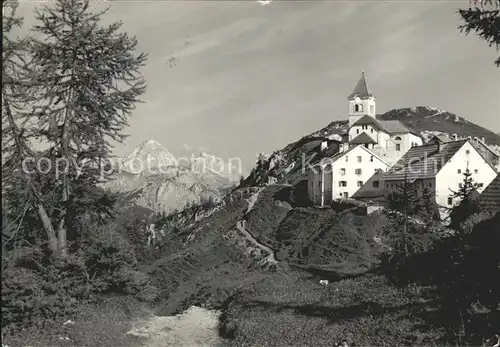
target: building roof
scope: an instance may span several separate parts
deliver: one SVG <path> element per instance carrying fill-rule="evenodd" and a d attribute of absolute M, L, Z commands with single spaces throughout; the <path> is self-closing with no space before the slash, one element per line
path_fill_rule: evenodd
<path fill-rule="evenodd" d="M 325 158 L 329 158 L 328 164 L 332 164 L 342 158 L 349 153 L 355 149 L 359 147 L 366 151 L 368 153 L 382 162 L 386 165 L 388 165 L 386 161 L 379 156 L 374 153 L 361 144 L 349 148 L 349 149 L 342 152 L 338 152 L 334 155 L 331 156 L 325 155 L 318 158 L 310 161 L 310 164 L 315 165 L 313 166 L 320 165 L 321 165 L 321 160 Z"/>
<path fill-rule="evenodd" d="M 379 123 L 389 134 L 404 133 L 408 133 L 412 131 L 401 122 L 397 120 L 388 120 L 386 121 L 379 121 Z"/>
<path fill-rule="evenodd" d="M 360 134 L 352 140 L 351 139 L 350 144 L 376 144 L 377 142 L 365 132 L 363 132 Z"/>
<path fill-rule="evenodd" d="M 422 136 L 405 125 L 401 121 L 395 120 L 386 120 L 388 121 L 378 120 L 370 115 L 365 115 L 359 119 L 351 126 L 370 125 L 374 127 L 391 135 L 396 134 L 400 134 L 411 133 L 419 137 L 423 137 Z"/>
<path fill-rule="evenodd" d="M 491 212 L 500 212 L 500 172 L 496 177 L 484 190 L 480 195 L 477 201 L 480 206 L 484 210 Z"/>
<path fill-rule="evenodd" d="M 461 140 L 439 144 L 429 144 L 410 148 L 390 170 L 385 174 L 384 179 L 387 180 L 404 180 L 405 178 L 411 181 L 417 179 L 422 179 L 435 177 L 435 176 L 444 166 L 460 149 L 468 140 Z"/>
<path fill-rule="evenodd" d="M 444 143 L 453 141 L 454 140 L 447 135 L 443 134 L 439 134 L 432 137 L 428 142 L 429 143 L 434 143 L 437 141 L 441 142 L 439 143 Z"/>
<path fill-rule="evenodd" d="M 364 75 L 364 72 L 362 72 L 361 76 L 356 85 L 353 91 L 348 97 L 349 100 L 353 99 L 357 97 L 361 98 L 362 99 L 366 98 L 373 97 L 373 95 L 369 89 Z"/>
<path fill-rule="evenodd" d="M 371 125 L 381 130 L 385 130 L 384 128 L 377 119 L 373 117 L 368 115 L 364 115 L 354 123 L 351 127 L 353 126 L 366 125 Z"/>

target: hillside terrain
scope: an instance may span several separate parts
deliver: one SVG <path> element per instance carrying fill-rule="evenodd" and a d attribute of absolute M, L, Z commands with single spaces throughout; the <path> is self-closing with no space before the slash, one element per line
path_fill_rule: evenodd
<path fill-rule="evenodd" d="M 376 212 L 366 216 L 357 202 L 347 200 L 327 208 L 315 208 L 308 202 L 303 174 L 300 169 L 300 154 L 310 158 L 317 154 L 320 143 L 341 133 L 345 124 L 336 122 L 291 144 L 267 157 L 239 187 L 224 194 L 224 179 L 210 173 L 197 177 L 190 169 L 177 166 L 170 172 L 159 175 L 124 170 L 107 187 L 120 191 L 129 190 L 133 207 L 122 211 L 119 223 L 129 223 L 138 220 L 155 223 L 155 238 L 150 245 L 156 256 L 143 259 L 137 266 L 137 270 L 147 275 L 157 292 L 155 300 L 146 308 L 134 299 L 97 317 L 92 309 L 74 319 L 79 323 L 69 327 L 56 327 L 46 340 L 26 332 L 17 337 L 25 345 L 67 346 L 68 342 L 57 338 L 58 334 L 83 347 L 104 341 L 132 347 L 187 345 L 199 336 L 183 336 L 178 326 L 195 312 L 205 312 L 204 337 L 197 341 L 203 345 L 258 346 L 331 346 L 345 339 L 349 345 L 367 346 L 408 345 L 426 346 L 445 345 L 478 345 L 493 337 L 500 322 L 498 272 L 497 234 L 490 232 L 500 225 L 500 213 L 493 219 L 478 224 L 480 239 L 465 244 L 463 237 L 454 237 L 444 225 L 437 226 L 431 235 L 419 234 L 422 244 L 438 242 L 435 250 L 408 259 L 400 268 L 411 285 L 403 285 L 395 279 L 394 269 L 382 267 L 384 258 L 391 254 L 399 239 L 388 233 L 391 221 L 387 214 Z M 126 167 L 137 157 L 144 161 L 167 160 L 171 156 L 155 143 L 147 143 L 121 163 Z M 488 137 L 492 142 L 500 140 L 486 130 L 465 121 L 460 121 L 468 135 Z M 441 114 L 435 119 L 453 134 L 455 118 Z M 171 211 L 185 201 L 194 201 L 194 205 L 168 216 L 159 216 L 159 211 Z M 198 205 L 201 191 L 221 197 L 204 206 Z M 214 335 L 205 335 L 214 328 L 215 311 L 219 319 L 218 334 L 227 341 L 222 342 Z M 406 117 L 416 124 L 430 124 L 416 121 L 426 112 L 431 113 L 431 108 Z M 490 267 L 478 272 L 476 262 L 478 258 Z M 410 218 L 408 226 L 418 228 L 422 222 Z M 136 238 L 135 247 L 145 247 L 144 238 Z M 270 175 L 279 179 L 275 184 L 265 184 Z M 403 117 L 404 111 L 391 111 L 394 117 Z M 474 260 L 457 267 L 458 261 L 470 258 Z M 137 319 L 142 322 L 139 328 L 131 324 Z M 465 273 L 459 280 L 453 277 L 455 273 Z M 161 317 L 179 314 L 178 319 Z M 185 329 L 194 329 L 191 321 Z M 477 246 L 469 248 L 463 245 L 470 243 Z M 170 335 L 162 330 L 173 329 Z M 428 129 L 418 128 L 423 133 Z"/>
<path fill-rule="evenodd" d="M 380 261 L 396 244 L 385 232 L 389 222 L 385 214 L 375 212 L 367 216 L 361 213 L 357 204 L 348 202 L 325 209 L 312 207 L 306 198 L 304 176 L 297 164 L 298 156 L 303 153 L 309 158 L 316 155 L 320 142 L 342 132 L 342 123 L 337 123 L 303 138 L 268 156 L 241 185 L 213 208 L 193 214 L 177 225 L 182 246 L 146 267 L 148 272 L 164 289 L 156 313 L 160 315 L 176 314 L 194 305 L 222 310 L 220 333 L 235 346 L 261 345 L 266 346 L 314 344 L 325 347 L 344 339 L 357 345 L 427 345 L 460 343 L 461 335 L 456 333 L 466 313 L 471 325 L 481 321 L 484 326 L 469 333 L 468 342 L 478 343 L 493 333 L 493 327 L 500 323 L 500 312 L 480 317 L 469 306 L 472 299 L 466 299 L 463 309 L 469 312 L 458 314 L 454 299 L 441 297 L 442 290 L 449 284 L 445 279 L 448 250 L 429 254 L 428 258 L 445 257 L 440 260 L 425 260 L 443 265 L 435 268 L 436 274 L 424 274 L 433 278 L 443 278 L 443 283 L 429 279 L 402 291 L 379 267 Z M 427 108 L 388 111 L 384 118 L 402 120 L 403 116 L 421 132 L 442 130 L 460 135 L 485 137 L 487 143 L 500 144 L 500 138 L 485 129 L 459 118 Z M 450 234 L 448 229 L 439 227 L 433 237 L 447 239 Z M 498 216 L 480 229 L 487 231 L 499 224 Z M 266 185 L 268 176 L 278 177 L 278 183 Z M 331 284 L 321 287 L 319 279 L 329 280 Z M 449 249 L 457 250 L 451 236 Z M 499 297 L 495 296 L 491 307 L 496 307 Z M 443 127 L 431 126 L 435 121 Z"/>

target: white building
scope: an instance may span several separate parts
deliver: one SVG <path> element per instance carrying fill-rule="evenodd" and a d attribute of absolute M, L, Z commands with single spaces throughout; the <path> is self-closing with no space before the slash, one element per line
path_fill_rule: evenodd
<path fill-rule="evenodd" d="M 351 197 L 362 187 L 363 187 L 368 180 L 375 190 L 382 190 L 383 186 L 381 182 L 377 180 L 371 180 L 375 173 L 384 172 L 390 167 L 384 160 L 362 145 L 352 147 L 346 151 L 338 153 L 330 157 L 326 157 L 308 170 L 308 196 L 312 203 L 319 206 L 330 205 L 334 199 Z"/>
<path fill-rule="evenodd" d="M 349 124 L 348 137 L 349 145 L 357 145 L 361 144 L 371 150 L 390 164 L 396 163 L 411 147 L 423 145 L 423 139 L 421 135 L 411 130 L 401 122 L 396 120 L 378 120 L 376 116 L 376 100 L 373 94 L 368 87 L 364 74 L 363 72 L 352 93 L 348 96 L 349 104 Z"/>
<path fill-rule="evenodd" d="M 468 136 L 466 137 L 460 137 L 456 134 L 451 134 L 451 137 L 445 134 L 441 134 L 432 137 L 429 141 L 428 144 L 440 142 L 441 143 L 445 143 L 453 141 L 464 140 L 468 139 L 475 148 L 483 157 L 487 161 L 493 166 L 494 166 L 497 172 L 500 172 L 500 155 L 493 150 L 487 145 L 484 137 L 481 138 Z"/>
<path fill-rule="evenodd" d="M 454 206 L 456 202 L 452 197 L 452 192 L 459 190 L 464 178 L 463 172 L 468 169 L 471 173 L 474 182 L 480 184 L 479 193 L 495 179 L 497 173 L 493 165 L 486 160 L 472 144 L 470 140 L 461 140 L 448 142 L 434 141 L 425 145 L 411 148 L 383 177 L 386 198 L 391 193 L 397 192 L 397 185 L 401 186 L 405 180 L 417 184 L 418 194 L 422 193 L 424 188 L 429 188 L 435 196 L 437 204 L 445 210 Z"/>

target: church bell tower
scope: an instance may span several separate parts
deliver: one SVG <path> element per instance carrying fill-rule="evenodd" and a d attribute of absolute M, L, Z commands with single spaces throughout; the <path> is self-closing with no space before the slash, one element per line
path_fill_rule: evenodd
<path fill-rule="evenodd" d="M 352 126 L 355 122 L 361 118 L 366 115 L 376 118 L 376 100 L 373 94 L 369 89 L 365 77 L 364 72 L 362 72 L 361 76 L 356 85 L 352 93 L 348 96 L 349 104 L 349 126 Z"/>

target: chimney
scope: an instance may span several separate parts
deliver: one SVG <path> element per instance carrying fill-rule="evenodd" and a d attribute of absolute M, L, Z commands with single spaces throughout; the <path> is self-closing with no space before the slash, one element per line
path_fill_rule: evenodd
<path fill-rule="evenodd" d="M 452 136 L 451 135 L 453 141 L 457 141 L 458 139 L 458 137 L 456 133 L 453 133 Z"/>
<path fill-rule="evenodd" d="M 473 139 L 471 138 L 473 137 L 469 136 L 466 138 L 470 141 Z"/>
<path fill-rule="evenodd" d="M 485 137 L 482 137 L 481 140 L 481 142 L 486 143 L 485 141 Z"/>
<path fill-rule="evenodd" d="M 474 137 L 474 142 L 476 142 L 477 143 L 479 139 L 478 137 Z"/>

